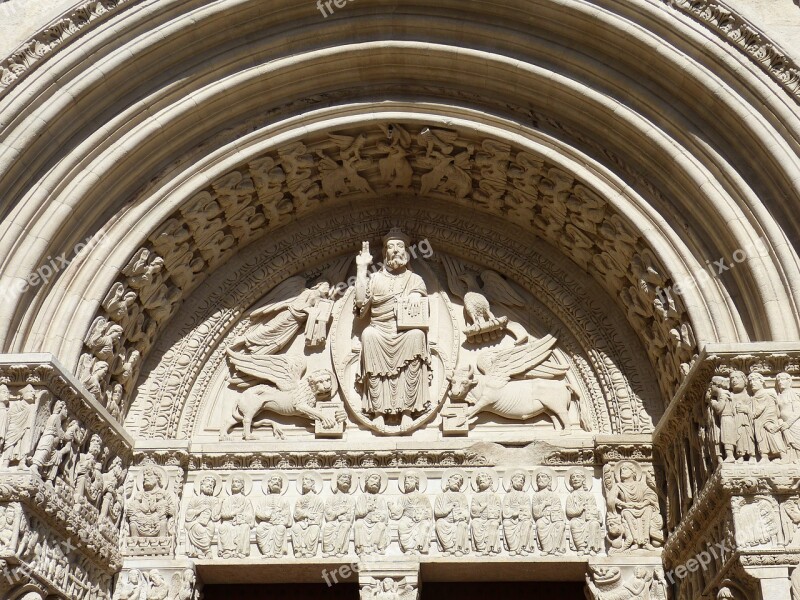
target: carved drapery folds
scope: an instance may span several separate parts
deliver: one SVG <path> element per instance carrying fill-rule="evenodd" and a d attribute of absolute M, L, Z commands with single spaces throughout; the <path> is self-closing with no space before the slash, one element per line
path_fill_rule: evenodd
<path fill-rule="evenodd" d="M 652 547 L 660 537 L 656 525 L 661 510 L 645 492 L 637 505 L 637 490 L 632 490 L 619 516 L 623 548 L 611 538 L 606 542 L 601 506 L 619 500 L 621 492 L 602 488 L 600 470 L 587 467 L 498 470 L 491 467 L 430 469 L 421 467 L 407 469 L 259 470 L 249 469 L 228 471 L 206 470 L 191 473 L 180 508 L 176 554 L 177 558 L 230 559 L 333 558 L 348 556 L 362 560 L 388 560 L 391 555 L 413 560 L 420 556 L 446 556 L 455 560 L 475 554 L 498 556 L 596 555 L 657 556 Z M 639 530 L 628 514 L 649 514 L 644 531 L 649 543 L 639 541 Z M 628 459 L 621 463 L 633 465 L 639 474 L 652 468 Z M 644 479 L 635 479 L 635 485 L 648 485 Z M 629 485 L 625 474 L 618 485 Z M 597 482 L 594 493 L 589 482 Z"/>
<path fill-rule="evenodd" d="M 119 529 L 124 508 L 123 481 L 132 457 L 130 442 L 118 425 L 101 413 L 91 399 L 84 397 L 72 379 L 53 361 L 43 361 L 38 354 L 34 360 L 0 363 L 0 514 L 0 546 L 6 570 L 0 586 L 7 591 L 25 583 L 35 584 L 44 596 L 59 594 L 69 597 L 110 598 L 112 576 L 122 565 L 119 548 Z"/>
<path fill-rule="evenodd" d="M 723 347 L 707 347 L 685 385 L 670 406 L 654 437 L 664 464 L 669 535 L 664 550 L 665 565 L 675 567 L 698 555 L 708 556 L 714 567 L 689 574 L 678 582 L 678 598 L 707 597 L 735 598 L 774 594 L 789 587 L 788 570 L 800 557 L 798 543 L 800 466 L 797 462 L 795 432 L 800 405 L 797 401 L 800 350 L 790 345 L 765 349 L 754 345 L 733 351 Z"/>
<path fill-rule="evenodd" d="M 123 419 L 138 371 L 156 336 L 190 289 L 245 242 L 303 215 L 318 203 L 333 206 L 339 200 L 402 190 L 495 213 L 523 227 L 536 229 L 537 233 L 595 276 L 624 309 L 634 330 L 638 332 L 659 375 L 659 384 L 666 397 L 673 393 L 697 353 L 691 327 L 677 297 L 669 296 L 670 279 L 654 253 L 609 204 L 585 185 L 539 157 L 491 139 L 474 140 L 462 132 L 409 124 L 387 123 L 366 131 L 344 132 L 281 147 L 217 179 L 206 190 L 200 191 L 169 217 L 128 262 L 104 299 L 100 312 L 87 333 L 78 372 L 85 385 L 108 410 Z M 492 303 L 514 303 L 513 296 L 499 297 L 493 279 L 466 272 L 453 280 L 469 307 L 466 334 L 473 340 L 489 340 L 506 324 L 492 313 Z M 649 429 L 646 415 L 630 405 L 631 391 L 622 376 L 611 375 L 606 383 L 614 389 L 616 426 L 625 432 Z"/>

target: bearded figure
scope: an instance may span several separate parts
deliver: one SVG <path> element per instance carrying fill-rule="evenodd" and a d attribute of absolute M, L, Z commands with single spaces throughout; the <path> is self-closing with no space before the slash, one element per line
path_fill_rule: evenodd
<path fill-rule="evenodd" d="M 370 322 L 362 334 L 361 366 L 358 381 L 362 388 L 363 412 L 371 417 L 377 426 L 383 426 L 387 418 L 400 418 L 402 426 L 409 425 L 417 414 L 424 412 L 430 406 L 428 386 L 431 361 L 425 329 L 398 327 L 399 311 L 406 310 L 411 317 L 420 316 L 425 307 L 421 299 L 427 295 L 427 289 L 421 277 L 410 270 L 408 248 L 409 238 L 398 229 L 393 229 L 383 240 L 384 263 L 381 269 L 368 276 L 367 269 L 372 262 L 368 243 L 364 243 L 360 254 L 356 257 L 357 271 L 355 293 L 355 310 L 359 317 L 369 316 Z"/>

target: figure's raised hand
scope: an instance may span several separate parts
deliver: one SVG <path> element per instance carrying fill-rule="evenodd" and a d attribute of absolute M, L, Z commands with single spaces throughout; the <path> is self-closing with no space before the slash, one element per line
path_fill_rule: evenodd
<path fill-rule="evenodd" d="M 362 242 L 362 247 L 360 253 L 356 257 L 356 263 L 357 267 L 365 268 L 369 266 L 373 263 L 373 259 L 369 249 L 369 242 L 364 241 L 366 242 Z"/>

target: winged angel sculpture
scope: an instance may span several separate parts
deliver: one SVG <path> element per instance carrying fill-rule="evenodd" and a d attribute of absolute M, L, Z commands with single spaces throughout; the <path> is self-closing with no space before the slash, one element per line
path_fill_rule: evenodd
<path fill-rule="evenodd" d="M 524 306 L 525 300 L 494 270 L 483 270 L 480 274 L 481 285 L 478 281 L 478 275 L 467 268 L 457 259 L 443 255 L 442 262 L 447 276 L 448 286 L 451 292 L 463 300 L 465 323 L 464 334 L 469 342 L 478 344 L 501 339 L 507 330 L 515 339 L 517 344 L 524 344 L 529 337 L 523 326 L 504 315 L 498 317 L 493 314 L 490 303 L 500 305 L 508 310 Z"/>
<path fill-rule="evenodd" d="M 305 277 L 299 276 L 291 277 L 279 285 L 249 314 L 250 322 L 243 334 L 235 338 L 227 352 L 232 375 L 229 384 L 232 399 L 231 408 L 220 430 L 221 439 L 229 439 L 233 428 L 241 423 L 245 440 L 253 439 L 253 429 L 259 427 L 271 428 L 274 437 L 284 438 L 284 432 L 275 422 L 262 416 L 262 413 L 273 413 L 281 416 L 306 418 L 320 422 L 324 428 L 330 429 L 346 419 L 345 409 L 337 408 L 333 411 L 321 411 L 316 403 L 329 400 L 336 394 L 337 381 L 329 369 L 317 369 L 307 374 L 307 358 L 304 354 L 292 353 L 280 354 L 302 333 L 305 339 L 304 347 L 313 350 L 324 345 L 333 304 L 329 279 L 337 280 L 343 276 L 352 259 L 346 258 L 334 262 L 322 275 L 317 283 L 307 288 Z"/>
<path fill-rule="evenodd" d="M 362 586 L 360 596 L 362 600 L 416 600 L 418 596 L 416 587 L 408 583 L 406 577 L 398 581 L 388 577 L 380 579 L 371 578 L 372 581 Z"/>
<path fill-rule="evenodd" d="M 481 375 L 476 375 L 472 366 L 456 370 L 449 374 L 451 401 L 464 401 L 471 405 L 455 425 L 461 426 L 468 422 L 480 412 L 485 411 L 514 420 L 525 420 L 544 413 L 548 415 L 557 430 L 570 429 L 569 407 L 573 399 L 577 400 L 577 393 L 565 379 L 569 367 L 558 362 L 552 352 L 557 339 L 550 334 L 541 339 L 496 350 L 488 350 L 481 353 L 476 362 Z"/>

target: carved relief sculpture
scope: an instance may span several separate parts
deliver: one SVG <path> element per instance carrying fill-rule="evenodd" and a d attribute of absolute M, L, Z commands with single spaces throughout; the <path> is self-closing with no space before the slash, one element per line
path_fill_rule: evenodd
<path fill-rule="evenodd" d="M 730 387 L 728 378 L 720 376 L 714 376 L 710 387 L 707 393 L 707 400 L 717 420 L 714 424 L 714 443 L 721 445 L 724 453 L 723 457 L 725 462 L 734 462 L 736 458 L 736 448 L 738 437 L 737 417 L 732 396 L 728 392 Z"/>
<path fill-rule="evenodd" d="M 325 502 L 325 518 L 326 522 L 323 531 L 322 548 L 324 557 L 345 556 L 349 551 L 351 536 L 355 515 L 355 501 L 352 495 L 353 490 L 356 486 L 351 471 L 345 471 L 335 474 L 332 483 L 332 496 Z"/>
<path fill-rule="evenodd" d="M 566 541 L 565 537 L 566 519 L 560 499 L 555 492 L 557 480 L 553 472 L 549 469 L 541 469 L 535 475 L 535 489 L 533 493 L 532 510 L 537 536 L 542 554 L 555 555 L 566 553 Z"/>
<path fill-rule="evenodd" d="M 488 469 L 483 469 L 476 472 L 473 483 L 475 492 L 472 496 L 470 508 L 471 518 L 471 529 L 473 548 L 479 554 L 484 555 L 499 554 L 501 550 L 501 532 L 502 502 L 499 495 L 494 491 L 497 481 L 496 474 Z"/>
<path fill-rule="evenodd" d="M 590 492 L 591 480 L 581 468 L 570 470 L 567 477 L 567 484 L 571 491 L 566 502 L 566 515 L 569 521 L 570 537 L 573 549 L 580 555 L 596 555 L 602 551 L 603 537 L 600 511 L 595 498 Z"/>
<path fill-rule="evenodd" d="M 357 554 L 383 554 L 389 542 L 389 534 L 388 529 L 389 513 L 386 501 L 382 496 L 388 484 L 388 479 L 384 471 L 372 470 L 365 473 L 363 477 L 363 492 L 356 501 L 355 543 Z"/>
<path fill-rule="evenodd" d="M 17 397 L 10 396 L 5 417 L 5 427 L 2 454 L 0 454 L 0 468 L 5 468 L 11 465 L 19 464 L 24 459 L 31 433 L 32 421 L 37 405 L 37 394 L 32 385 L 27 385 L 20 390 Z"/>
<path fill-rule="evenodd" d="M 345 419 L 344 408 L 331 415 L 326 414 L 315 407 L 318 401 L 330 399 L 335 393 L 335 379 L 328 369 L 318 370 L 304 377 L 306 361 L 304 356 L 243 354 L 229 350 L 229 358 L 235 369 L 243 375 L 232 380 L 231 385 L 235 387 L 241 384 L 241 392 L 236 393 L 234 410 L 220 431 L 223 438 L 240 422 L 244 425 L 244 439 L 252 439 L 253 420 L 260 413 L 266 411 L 285 416 L 298 416 L 321 421 L 325 428 L 331 428 Z M 276 437 L 284 437 L 281 429 L 273 422 L 266 422 Z"/>
<path fill-rule="evenodd" d="M 436 517 L 435 528 L 440 548 L 444 555 L 462 556 L 469 553 L 469 525 L 470 511 L 466 496 L 463 492 L 466 486 L 466 477 L 463 471 L 455 469 L 444 473 L 442 477 L 443 492 L 437 495 L 434 507 L 434 516 Z"/>
<path fill-rule="evenodd" d="M 399 541 L 402 552 L 410 554 L 428 554 L 433 524 L 433 512 L 430 501 L 423 493 L 427 482 L 423 472 L 416 470 L 408 470 L 399 476 L 398 483 L 403 494 L 390 509 L 392 518 L 397 519 Z"/>
<path fill-rule="evenodd" d="M 737 460 L 742 460 L 746 457 L 755 459 L 756 453 L 753 423 L 753 408 L 752 399 L 747 391 L 747 379 L 742 371 L 734 371 L 729 376 L 729 392 L 734 409 L 737 432 L 736 452 Z"/>
<path fill-rule="evenodd" d="M 775 389 L 777 396 L 779 419 L 779 427 L 783 434 L 785 443 L 787 447 L 787 457 L 794 461 L 800 459 L 800 399 L 792 386 L 792 376 L 785 372 L 781 372 L 775 378 Z"/>
<path fill-rule="evenodd" d="M 406 577 L 398 580 L 390 577 L 385 577 L 381 579 L 372 578 L 366 583 L 362 584 L 360 592 L 360 600 L 417 600 L 418 594 L 417 588 L 407 582 Z"/>
<path fill-rule="evenodd" d="M 318 495 L 322 487 L 322 479 L 317 473 L 305 472 L 300 475 L 298 482 L 301 494 L 295 503 L 293 516 L 294 522 L 291 530 L 294 555 L 299 558 L 308 557 L 314 557 L 317 553 L 319 543 L 324 512 L 324 504 Z"/>
<path fill-rule="evenodd" d="M 526 491 L 529 485 L 529 475 L 524 471 L 519 469 L 508 472 L 505 478 L 505 484 L 507 492 L 503 500 L 503 529 L 506 548 L 511 556 L 522 555 L 527 555 L 533 552 L 535 548 L 535 530 L 533 521 L 532 502 Z"/>
<path fill-rule="evenodd" d="M 540 414 L 547 414 L 557 430 L 570 429 L 569 410 L 573 397 L 577 398 L 573 389 L 564 378 L 569 367 L 557 363 L 551 353 L 557 340 L 549 335 L 539 340 L 498 350 L 484 351 L 478 357 L 477 364 L 480 375 L 476 376 L 471 364 L 467 369 L 460 368 L 449 375 L 451 400 L 465 400 L 472 406 L 457 425 L 468 422 L 480 412 L 486 411 L 511 419 L 526 420 Z"/>
<path fill-rule="evenodd" d="M 751 373 L 747 378 L 749 390 L 752 395 L 753 411 L 753 422 L 757 451 L 762 461 L 767 461 L 771 458 L 780 458 L 786 451 L 786 445 L 778 421 L 778 412 L 777 397 L 774 391 L 765 389 L 764 377 L 759 373 Z"/>
<path fill-rule="evenodd" d="M 638 463 L 628 460 L 623 460 L 614 465 L 607 465 L 604 469 L 604 480 L 606 487 L 608 537 L 612 547 L 611 552 L 634 550 L 640 549 L 651 550 L 661 546 L 664 540 L 663 519 L 660 512 L 659 503 L 654 480 Z"/>
<path fill-rule="evenodd" d="M 256 536 L 257 545 L 262 556 L 272 558 L 286 556 L 288 549 L 288 532 L 292 523 L 292 519 L 289 504 L 282 496 L 288 489 L 288 480 L 284 474 L 279 472 L 272 472 L 267 475 L 262 487 L 266 495 L 255 502 Z"/>
<path fill-rule="evenodd" d="M 169 477 L 165 471 L 159 467 L 148 465 L 142 469 L 137 487 L 127 504 L 127 520 L 129 535 L 127 542 L 129 550 L 138 545 L 148 546 L 151 541 L 159 546 L 171 545 L 171 537 L 174 531 L 174 522 L 177 500 L 170 490 Z"/>
<path fill-rule="evenodd" d="M 250 554 L 250 535 L 255 522 L 253 506 L 248 496 L 252 483 L 246 474 L 235 473 L 231 476 L 228 496 L 222 500 L 219 516 L 218 537 L 218 553 L 221 558 L 247 558 Z"/>
<path fill-rule="evenodd" d="M 355 293 L 355 307 L 359 317 L 369 316 L 369 324 L 361 334 L 361 360 L 358 381 L 362 388 L 363 412 L 371 417 L 377 427 L 382 427 L 386 420 L 400 418 L 402 426 L 408 426 L 416 415 L 430 409 L 429 389 L 431 361 L 425 326 L 403 326 L 398 320 L 403 318 L 405 312 L 420 323 L 427 323 L 426 287 L 421 277 L 410 270 L 408 252 L 409 238 L 398 229 L 393 229 L 384 238 L 384 264 L 381 270 L 368 277 L 367 268 L 373 263 L 368 243 L 364 242 L 361 252 L 356 258 L 357 271 Z"/>
<path fill-rule="evenodd" d="M 623 578 L 620 568 L 616 567 L 610 567 L 590 566 L 590 573 L 586 574 L 587 596 L 591 600 L 659 600 L 666 599 L 666 587 L 663 574 L 659 569 L 651 569 L 644 567 L 636 567 L 633 572 L 633 577 Z"/>
<path fill-rule="evenodd" d="M 193 558 L 211 558 L 211 548 L 216 532 L 216 525 L 219 521 L 221 516 L 221 502 L 218 497 L 222 489 L 222 483 L 218 475 L 208 474 L 195 483 L 195 493 L 188 503 L 185 515 L 184 527 L 186 534 L 186 555 Z"/>

